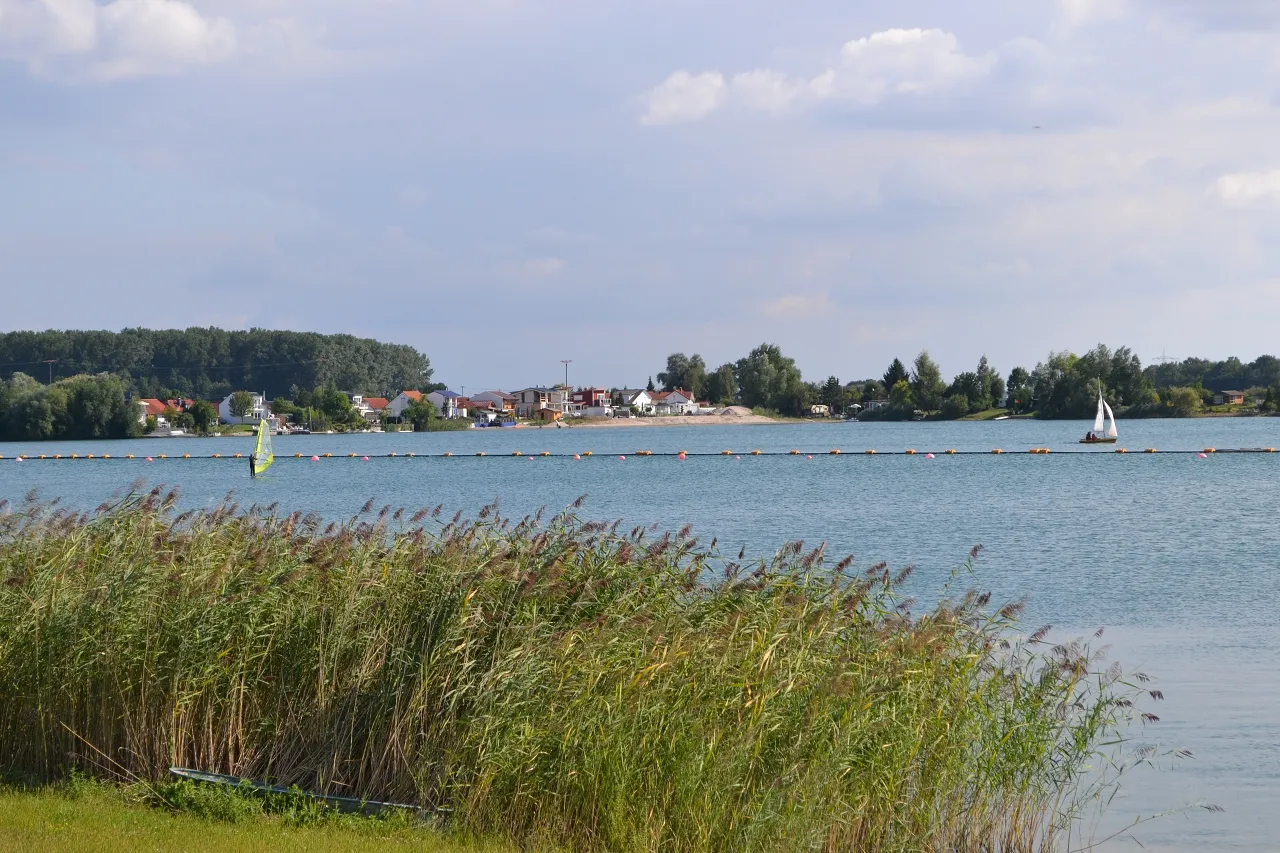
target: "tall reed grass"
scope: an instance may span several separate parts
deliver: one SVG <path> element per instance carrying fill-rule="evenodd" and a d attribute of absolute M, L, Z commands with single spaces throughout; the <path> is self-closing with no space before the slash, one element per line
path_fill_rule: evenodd
<path fill-rule="evenodd" d="M 901 850 L 1026 851 L 1054 848 L 1094 791 L 1092 771 L 1137 711 L 1117 669 L 1101 671 L 1085 645 L 1045 647 L 1042 632 L 1011 644 L 1019 607 L 993 607 L 985 594 L 954 594 L 919 616 L 899 591 L 906 578 L 878 565 L 856 573 L 794 543 L 769 561 L 742 566 L 698 545 L 686 529 L 674 536 L 580 520 L 574 508 L 552 519 L 507 520 L 488 506 L 473 520 L 371 507 L 344 524 L 228 502 L 210 511 L 177 513 L 175 493 L 156 490 L 83 515 L 29 500 L 0 514 L 0 770 L 46 779 L 80 770 L 132 780 L 161 778 L 171 764 L 236 774 L 327 792 L 451 807 L 460 827 L 525 843 L 607 851 Z"/>

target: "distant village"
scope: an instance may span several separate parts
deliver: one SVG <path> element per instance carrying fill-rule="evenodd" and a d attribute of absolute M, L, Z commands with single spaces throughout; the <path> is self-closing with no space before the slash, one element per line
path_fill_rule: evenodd
<path fill-rule="evenodd" d="M 725 410 L 678 388 L 673 390 L 582 388 L 533 386 L 512 392 L 491 390 L 465 396 L 450 390 L 419 391 L 406 389 L 393 398 L 346 395 L 367 429 L 377 431 L 388 427 L 396 428 L 407 423 L 406 412 L 415 405 L 430 404 L 440 418 L 451 421 L 466 420 L 476 427 L 512 426 L 524 420 L 546 423 L 578 418 L 622 418 L 713 415 Z M 273 411 L 272 403 L 260 392 L 235 392 L 214 404 L 220 425 L 255 425 L 265 419 L 278 434 L 310 432 L 309 425 L 295 414 Z M 187 412 L 197 404 L 196 400 L 143 398 L 137 400 L 140 421 L 147 425 L 151 435 L 183 435 L 182 425 L 173 423 L 175 413 Z M 815 417 L 828 417 L 828 406 L 813 405 L 809 414 Z"/>

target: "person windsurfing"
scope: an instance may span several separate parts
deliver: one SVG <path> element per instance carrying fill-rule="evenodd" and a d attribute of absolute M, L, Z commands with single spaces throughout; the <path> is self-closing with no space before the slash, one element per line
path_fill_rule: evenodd
<path fill-rule="evenodd" d="M 249 465 L 251 477 L 256 477 L 257 471 L 257 453 L 255 451 L 249 455 Z"/>

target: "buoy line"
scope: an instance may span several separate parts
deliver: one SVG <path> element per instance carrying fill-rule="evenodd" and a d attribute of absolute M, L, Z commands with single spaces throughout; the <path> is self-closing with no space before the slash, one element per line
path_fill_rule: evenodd
<path fill-rule="evenodd" d="M 1110 456 L 1118 454 L 1159 455 L 1189 455 L 1201 458 L 1225 454 L 1275 454 L 1278 449 L 1270 447 L 1244 448 L 1217 448 L 1162 450 L 1151 448 L 1131 451 L 1123 447 L 1108 451 L 1063 449 L 1034 447 L 1024 451 L 996 448 L 989 450 L 965 450 L 949 449 L 930 451 L 911 449 L 893 452 L 870 449 L 859 451 L 838 449 L 803 451 L 764 451 L 757 449 L 741 454 L 729 450 L 700 452 L 683 450 L 670 452 L 643 450 L 617 455 L 618 461 L 626 461 L 628 455 L 643 458 L 674 458 L 682 461 L 689 458 L 726 458 L 740 462 L 744 455 L 751 457 L 791 457 L 811 460 L 817 456 L 849 458 L 871 458 L 902 455 L 931 460 L 941 456 L 1036 455 L 1045 456 Z M 593 451 L 557 453 L 542 450 L 533 455 L 516 451 L 509 454 L 477 452 L 472 455 L 459 455 L 447 451 L 435 454 L 405 453 L 359 454 L 354 452 L 338 455 L 328 452 L 310 455 L 296 453 L 289 457 L 279 456 L 276 462 L 340 460 L 367 462 L 377 459 L 454 459 L 469 458 L 534 460 L 538 458 L 581 461 L 593 458 Z M 34 462 L 41 461 L 145 462 L 214 460 L 242 462 L 243 454 L 180 455 L 171 457 L 161 454 L 155 456 L 75 454 L 42 454 L 36 455 L 20 454 L 10 457 L 0 454 L 0 461 Z M 603 459 L 615 454 L 603 454 Z"/>

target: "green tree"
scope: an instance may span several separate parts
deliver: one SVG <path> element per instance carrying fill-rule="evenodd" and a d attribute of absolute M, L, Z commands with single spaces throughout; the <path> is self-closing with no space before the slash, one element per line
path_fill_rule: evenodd
<path fill-rule="evenodd" d="M 970 410 L 976 412 L 988 410 L 1003 396 L 1004 384 L 996 371 L 990 367 L 986 354 L 980 358 L 976 373 L 979 380 L 979 393 L 975 395 L 969 395 Z"/>
<path fill-rule="evenodd" d="M 668 356 L 666 370 L 658 374 L 657 379 L 665 391 L 680 389 L 690 392 L 697 400 L 706 389 L 706 364 L 701 356 L 697 354 L 687 358 L 683 353 L 674 353 Z"/>
<path fill-rule="evenodd" d="M 870 379 L 862 383 L 861 394 L 861 399 L 857 402 L 866 403 L 875 400 L 882 400 L 887 399 L 888 393 L 888 389 L 880 380 Z"/>
<path fill-rule="evenodd" d="M 1200 395 L 1196 389 L 1188 387 L 1169 387 L 1165 393 L 1165 404 L 1174 416 L 1181 417 L 1188 417 L 1202 410 L 1202 403 Z"/>
<path fill-rule="evenodd" d="M 652 376 L 650 376 L 645 390 L 652 392 L 657 390 Z"/>
<path fill-rule="evenodd" d="M 238 418 L 243 418 L 248 416 L 253 407 L 253 395 L 245 391 L 236 391 L 231 396 L 228 407 L 231 415 Z"/>
<path fill-rule="evenodd" d="M 846 399 L 846 390 L 837 377 L 832 374 L 826 381 L 821 390 L 820 397 L 822 403 L 828 406 L 831 414 L 838 414 L 843 411 Z"/>
<path fill-rule="evenodd" d="M 930 357 L 927 351 L 922 351 L 915 359 L 911 383 L 912 390 L 917 406 L 924 411 L 936 411 L 940 408 L 945 385 L 938 366 Z"/>
<path fill-rule="evenodd" d="M 440 420 L 440 416 L 433 403 L 425 399 L 414 400 L 404 410 L 402 414 L 403 420 L 413 425 L 415 431 L 428 431 L 434 421 Z"/>
<path fill-rule="evenodd" d="M 197 400 L 189 409 L 195 428 L 202 432 L 206 432 L 218 422 L 218 413 L 214 406 L 204 400 Z"/>
<path fill-rule="evenodd" d="M 784 356 L 775 344 L 762 344 L 737 363 L 736 370 L 739 391 L 743 404 L 752 408 L 759 407 L 774 409 L 786 415 L 800 415 L 806 399 L 806 393 L 800 372 L 793 359 Z"/>
<path fill-rule="evenodd" d="M 969 400 L 963 393 L 954 393 L 942 401 L 941 414 L 944 419 L 955 420 L 963 417 L 970 413 L 971 405 Z"/>
<path fill-rule="evenodd" d="M 915 401 L 910 383 L 905 379 L 899 379 L 889 391 L 889 401 L 891 406 L 901 412 L 908 413 L 915 408 Z"/>
<path fill-rule="evenodd" d="M 983 378 L 980 374 L 973 372 L 965 372 L 954 377 L 947 400 L 957 397 L 963 398 L 967 409 L 965 413 L 983 411 L 991 406 L 982 404 L 986 402 Z"/>
<path fill-rule="evenodd" d="M 718 405 L 730 405 L 737 399 L 738 387 L 734 365 L 726 363 L 722 365 L 707 378 L 706 396 L 711 403 Z"/>
<path fill-rule="evenodd" d="M 886 371 L 882 378 L 883 388 L 887 391 L 893 389 L 897 382 L 901 380 L 909 380 L 909 375 L 907 369 L 900 359 L 895 358 Z"/>

